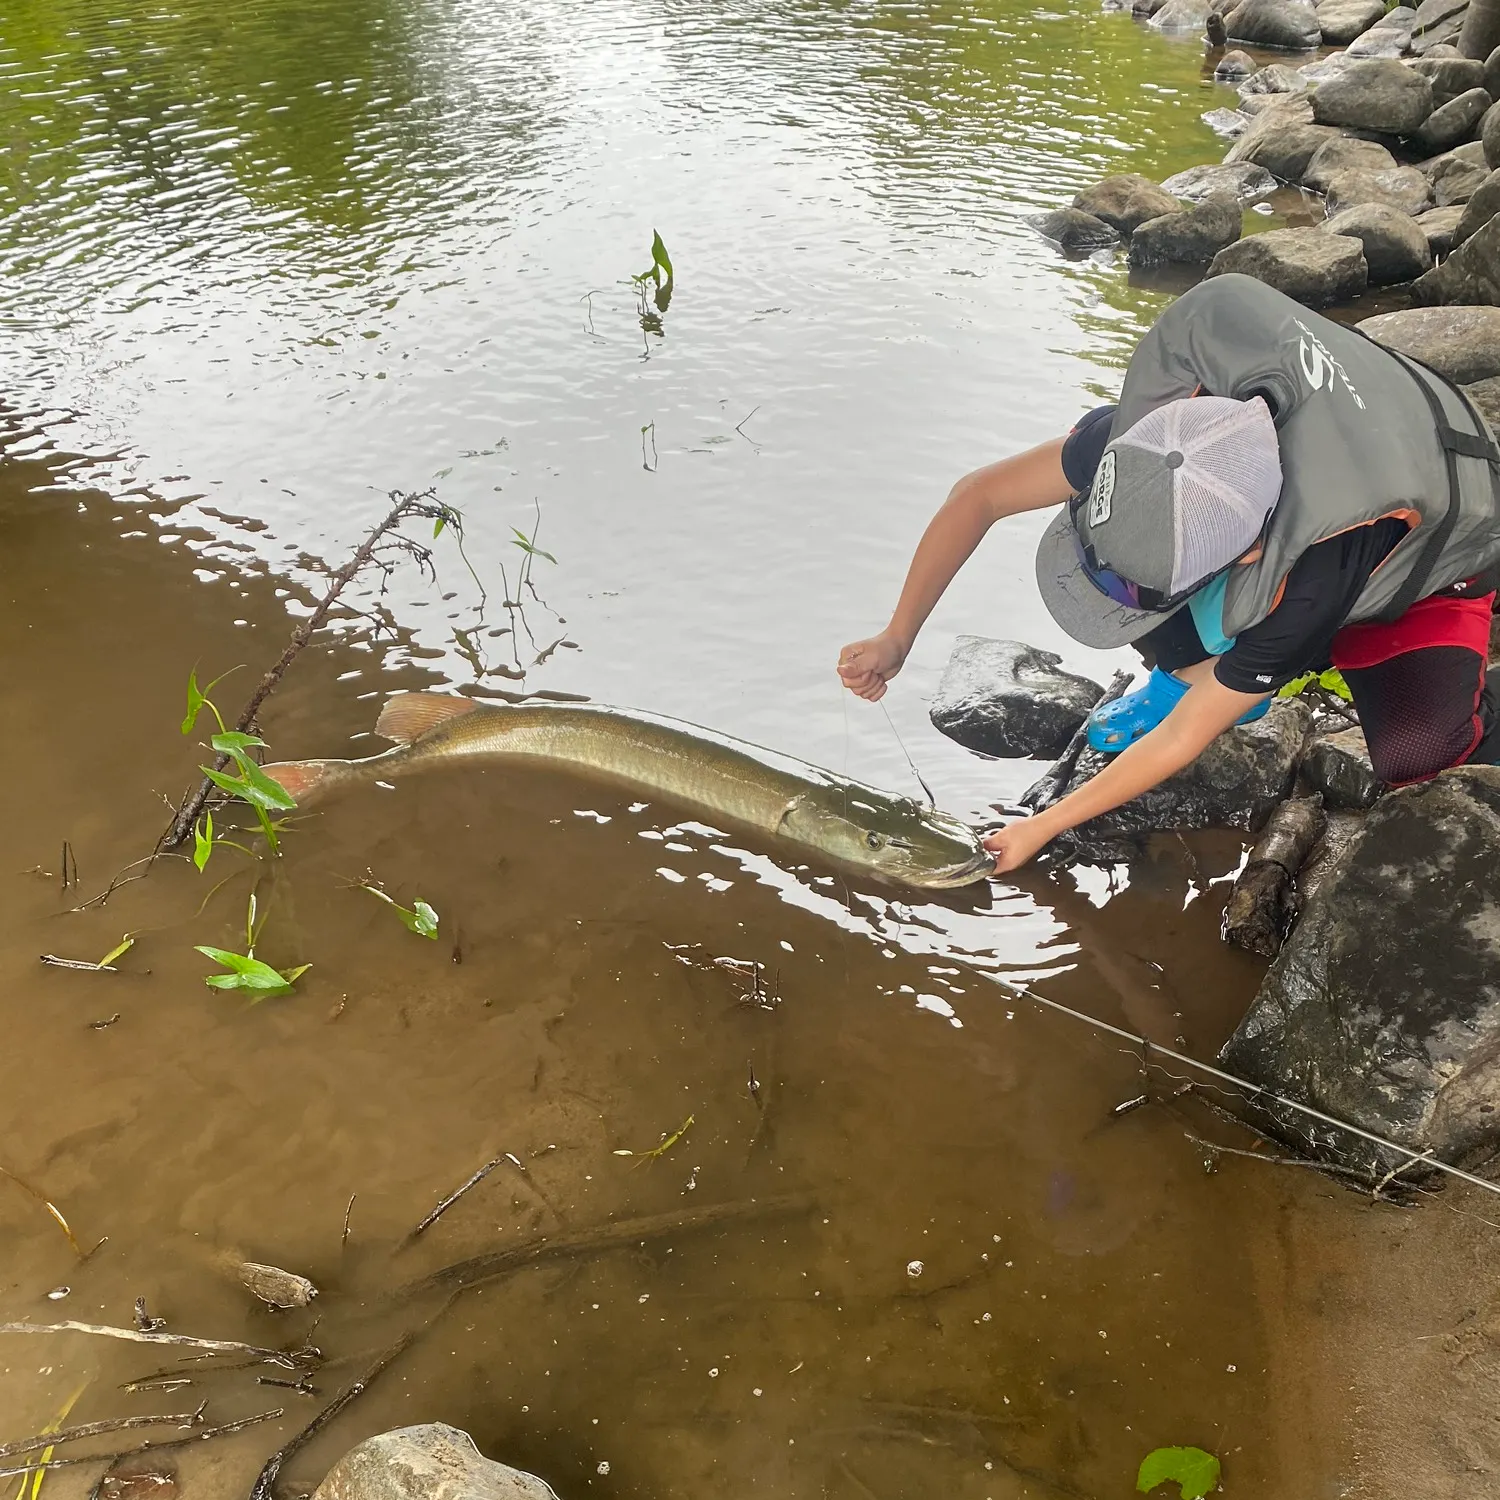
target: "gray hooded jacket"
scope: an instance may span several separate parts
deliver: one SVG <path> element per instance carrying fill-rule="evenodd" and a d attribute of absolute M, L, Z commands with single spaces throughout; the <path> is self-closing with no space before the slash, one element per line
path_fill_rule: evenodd
<path fill-rule="evenodd" d="M 1116 438 L 1148 411 L 1196 392 L 1244 399 L 1261 394 L 1274 414 L 1280 446 L 1284 485 L 1258 551 L 1230 570 L 1223 596 L 1222 634 L 1229 638 L 1265 619 L 1277 605 L 1289 571 L 1306 549 L 1345 530 L 1393 516 L 1406 520 L 1412 529 L 1371 576 L 1347 620 L 1396 619 L 1417 600 L 1480 572 L 1500 558 L 1500 452 L 1486 424 L 1462 393 L 1435 372 L 1301 306 L 1254 278 L 1234 274 L 1208 279 L 1173 302 L 1141 342 L 1128 368 L 1113 429 Z"/>

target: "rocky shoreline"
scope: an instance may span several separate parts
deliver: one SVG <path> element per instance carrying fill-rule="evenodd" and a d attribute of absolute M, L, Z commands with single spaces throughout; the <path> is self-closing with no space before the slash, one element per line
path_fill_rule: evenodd
<path fill-rule="evenodd" d="M 1078 193 L 1072 203 L 1033 221 L 1040 234 L 1070 255 L 1121 246 L 1130 267 L 1200 267 L 1205 277 L 1234 272 L 1253 276 L 1313 308 L 1338 307 L 1374 288 L 1405 289 L 1413 306 L 1362 320 L 1357 326 L 1380 342 L 1423 360 L 1464 387 L 1492 424 L 1500 422 L 1500 14 L 1470 13 L 1469 0 L 1429 0 L 1388 10 L 1377 0 L 1240 0 L 1219 12 L 1202 0 L 1134 0 L 1133 14 L 1161 32 L 1203 33 L 1215 78 L 1238 89 L 1239 108 L 1208 111 L 1205 121 L 1232 141 L 1223 160 L 1190 168 L 1159 184 L 1135 173 L 1112 176 Z M 1286 187 L 1300 190 L 1317 222 L 1246 233 L 1246 213 Z M 1237 44 L 1287 53 L 1286 60 L 1261 65 Z"/>
<path fill-rule="evenodd" d="M 1191 765 L 1130 803 L 1078 827 L 1044 851 L 1045 863 L 1111 867 L 1143 857 L 1151 836 L 1218 827 L 1256 837 L 1230 896 L 1223 927 L 1224 939 L 1274 960 L 1250 1008 L 1219 1055 L 1224 1066 L 1257 1087 L 1285 1095 L 1407 1148 L 1465 1167 L 1484 1167 L 1500 1149 L 1500 767 L 1461 766 L 1425 783 L 1388 791 L 1376 780 L 1351 708 L 1336 697 L 1312 695 L 1276 699 L 1262 720 L 1227 731 Z M 1062 669 L 1060 657 L 1023 643 L 960 636 L 929 711 L 935 727 L 978 754 L 1059 758 L 1019 800 L 1033 812 L 1050 805 L 1097 773 L 1108 760 L 1085 744 L 1085 717 L 1108 694 L 1101 685 Z M 1257 1110 L 1260 1126 L 1300 1151 L 1370 1183 L 1413 1169 L 1409 1159 L 1335 1127 L 1309 1129 L 1307 1118 L 1264 1102 Z"/>

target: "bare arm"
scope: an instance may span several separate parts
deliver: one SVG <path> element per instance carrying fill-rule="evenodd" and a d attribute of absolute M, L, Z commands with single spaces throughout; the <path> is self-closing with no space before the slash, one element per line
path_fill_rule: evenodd
<path fill-rule="evenodd" d="M 1162 723 L 1116 757 L 1102 772 L 1045 811 L 1009 825 L 985 838 L 986 847 L 995 853 L 997 874 L 1021 866 L 1058 834 L 1111 810 L 1154 787 L 1194 761 L 1215 739 L 1265 696 L 1239 693 L 1222 685 L 1210 672 L 1194 684 Z"/>
<path fill-rule="evenodd" d="M 898 673 L 917 635 L 952 580 L 997 519 L 1063 504 L 1073 493 L 1060 464 L 1063 440 L 1059 438 L 1022 454 L 988 465 L 961 478 L 926 528 L 916 550 L 890 622 L 879 635 L 846 646 L 840 654 L 839 674 L 851 692 L 875 702 L 884 694 L 887 681 Z"/>

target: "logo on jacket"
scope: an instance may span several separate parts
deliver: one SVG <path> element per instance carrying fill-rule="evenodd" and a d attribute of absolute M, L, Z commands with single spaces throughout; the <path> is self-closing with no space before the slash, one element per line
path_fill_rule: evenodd
<path fill-rule="evenodd" d="M 1335 375 L 1359 409 L 1364 410 L 1366 405 L 1349 378 L 1344 368 L 1312 330 L 1299 319 L 1293 318 L 1303 335 L 1299 342 L 1299 362 L 1303 374 L 1313 392 L 1325 389 L 1333 391 Z"/>
<path fill-rule="evenodd" d="M 1113 451 L 1105 451 L 1097 470 L 1091 491 L 1087 515 L 1088 525 L 1092 528 L 1102 525 L 1110 519 L 1116 472 L 1116 456 Z"/>

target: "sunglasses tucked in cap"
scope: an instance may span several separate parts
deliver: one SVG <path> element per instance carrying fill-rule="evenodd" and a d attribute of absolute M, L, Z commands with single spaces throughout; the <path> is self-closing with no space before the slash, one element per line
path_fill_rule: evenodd
<path fill-rule="evenodd" d="M 1064 629 L 1084 643 L 1104 647 L 1135 639 L 1256 544 L 1280 495 L 1281 469 L 1275 426 L 1265 402 L 1206 396 L 1176 400 L 1147 414 L 1107 446 L 1090 491 L 1077 497 L 1049 528 L 1038 554 L 1038 580 L 1045 604 Z"/>

